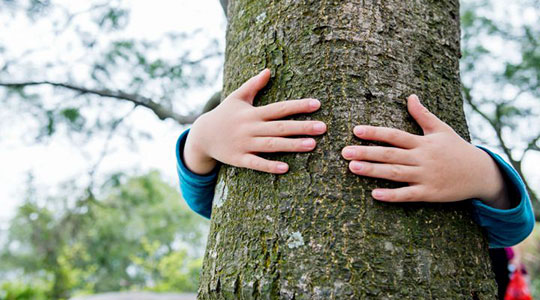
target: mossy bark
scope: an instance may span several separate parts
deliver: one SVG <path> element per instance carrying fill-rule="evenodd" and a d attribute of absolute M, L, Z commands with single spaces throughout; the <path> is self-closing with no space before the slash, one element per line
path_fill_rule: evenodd
<path fill-rule="evenodd" d="M 229 4 L 226 55 L 224 74 L 224 95 L 229 94 L 244 81 L 266 67 L 272 70 L 273 76 L 269 84 L 256 98 L 256 105 L 298 98 L 313 97 L 323 102 L 320 111 L 312 115 L 299 116 L 295 119 L 313 118 L 328 123 L 328 133 L 318 139 L 318 146 L 312 153 L 266 155 L 290 163 L 290 172 L 279 176 L 226 166 L 221 170 L 214 200 L 211 228 L 202 273 L 198 299 L 495 299 L 495 285 L 487 252 L 487 241 L 471 218 L 470 203 L 465 201 L 453 204 L 390 204 L 374 201 L 369 194 L 375 186 L 396 187 L 400 184 L 356 176 L 349 172 L 340 152 L 345 145 L 365 143 L 353 138 L 352 129 L 357 123 L 393 127 L 416 133 L 421 132 L 406 111 L 405 97 L 414 92 L 419 95 L 427 107 L 468 140 L 468 133 L 462 107 L 458 62 L 460 54 L 459 0 L 436 1 L 432 0 L 294 1 L 231 0 Z"/>

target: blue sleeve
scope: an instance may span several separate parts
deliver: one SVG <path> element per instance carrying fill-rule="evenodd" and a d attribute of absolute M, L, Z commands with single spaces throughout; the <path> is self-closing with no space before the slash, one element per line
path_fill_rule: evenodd
<path fill-rule="evenodd" d="M 179 178 L 181 194 L 190 208 L 206 218 L 210 218 L 214 193 L 214 189 L 217 179 L 219 164 L 210 174 L 204 175 L 199 175 L 194 173 L 187 168 L 183 161 L 183 152 L 186 139 L 189 132 L 189 128 L 180 135 L 176 144 L 176 149 L 177 171 Z"/>
<path fill-rule="evenodd" d="M 524 184 L 518 173 L 498 155 L 485 148 L 479 146 L 477 147 L 488 153 L 497 164 L 502 173 L 509 192 L 510 197 L 515 201 L 516 206 L 510 209 L 497 209 L 489 206 L 476 199 L 472 201 L 475 219 L 480 226 L 484 227 L 487 231 L 490 248 L 496 248 L 509 247 L 517 244 L 526 238 L 532 232 L 535 222 L 534 216 L 530 200 Z"/>

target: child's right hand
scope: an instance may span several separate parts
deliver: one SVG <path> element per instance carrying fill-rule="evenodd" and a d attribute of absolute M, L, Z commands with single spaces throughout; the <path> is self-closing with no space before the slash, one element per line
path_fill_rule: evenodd
<path fill-rule="evenodd" d="M 183 154 L 184 162 L 191 171 L 198 174 L 207 174 L 215 168 L 217 161 L 234 166 L 247 168 L 270 173 L 281 174 L 288 172 L 288 165 L 282 162 L 269 160 L 259 157 L 256 153 L 267 152 L 307 152 L 313 150 L 316 144 L 315 140 L 311 138 L 285 138 L 294 135 L 320 135 L 326 132 L 326 125 L 319 121 L 306 121 L 278 120 L 288 116 L 303 113 L 311 113 L 319 109 L 320 101 L 313 99 L 289 100 L 258 107 L 253 107 L 253 100 L 257 93 L 266 85 L 270 78 L 270 71 L 266 68 L 258 75 L 248 80 L 239 88 L 232 93 L 218 106 L 213 110 L 199 117 L 194 123 L 187 138 Z"/>

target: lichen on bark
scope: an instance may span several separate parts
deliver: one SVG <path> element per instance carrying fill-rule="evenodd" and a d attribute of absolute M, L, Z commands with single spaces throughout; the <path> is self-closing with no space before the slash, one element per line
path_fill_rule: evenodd
<path fill-rule="evenodd" d="M 296 115 L 295 119 L 319 119 L 328 125 L 328 133 L 319 138 L 317 148 L 310 154 L 270 154 L 264 156 L 288 162 L 291 170 L 285 175 L 278 176 L 226 166 L 221 169 L 218 183 L 220 199 L 213 208 L 211 228 L 202 272 L 199 299 L 491 299 L 495 297 L 495 283 L 491 273 L 486 240 L 478 226 L 472 221 L 469 201 L 447 204 L 391 204 L 374 201 L 369 194 L 375 186 L 396 187 L 400 184 L 356 176 L 349 172 L 340 152 L 345 145 L 366 143 L 353 137 L 352 129 L 357 123 L 392 127 L 419 134 L 420 129 L 406 112 L 405 97 L 414 92 L 419 95 L 427 107 L 465 138 L 469 139 L 462 107 L 458 66 L 459 55 L 459 4 L 457 0 L 436 1 L 430 0 L 280 1 L 230 0 L 229 8 L 223 96 L 229 94 L 244 81 L 264 68 L 272 69 L 272 80 L 256 99 L 255 106 L 289 99 L 312 97 L 321 100 L 322 108 L 312 115 Z"/>

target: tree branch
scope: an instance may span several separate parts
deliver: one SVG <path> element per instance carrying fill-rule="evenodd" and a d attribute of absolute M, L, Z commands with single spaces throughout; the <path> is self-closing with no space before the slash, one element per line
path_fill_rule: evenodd
<path fill-rule="evenodd" d="M 207 101 L 202 110 L 202 113 L 204 113 L 208 112 L 212 110 L 220 104 L 221 98 L 221 91 L 217 91 L 219 92 L 214 93 L 208 101 Z"/>
<path fill-rule="evenodd" d="M 525 155 L 527 151 L 531 150 L 536 151 L 540 151 L 540 147 L 536 144 L 540 141 L 540 134 L 539 134 L 529 142 L 522 155 L 522 160 Z"/>
<path fill-rule="evenodd" d="M 501 127 L 497 122 L 488 116 L 473 102 L 471 93 L 469 88 L 462 86 L 465 101 L 470 105 L 473 110 L 477 113 L 485 120 L 489 123 L 495 132 L 500 146 L 514 168 L 521 170 L 520 162 L 519 162 L 514 159 L 510 149 L 507 146 L 502 136 Z"/>
<path fill-rule="evenodd" d="M 228 4 L 228 0 L 220 0 L 220 3 L 223 9 L 225 15 L 227 18 L 227 10 Z"/>
<path fill-rule="evenodd" d="M 89 171 L 88 173 L 90 180 L 87 190 L 92 193 L 95 181 L 95 175 L 100 165 L 108 153 L 110 144 L 113 137 L 117 129 L 122 122 L 136 109 L 134 108 L 123 116 L 117 119 L 113 122 L 110 130 L 107 136 L 103 147 L 99 156 L 97 160 Z"/>
<path fill-rule="evenodd" d="M 76 12 L 71 13 L 69 9 L 65 7 L 61 6 L 60 7 L 63 11 L 65 15 L 66 20 L 62 26 L 61 24 L 61 28 L 55 29 L 56 36 L 57 35 L 58 35 L 66 30 L 71 24 L 76 17 L 93 11 L 98 9 L 105 8 L 109 7 L 111 3 L 110 2 L 112 1 L 106 1 L 106 2 L 98 4 L 93 5 L 89 8 Z"/>
<path fill-rule="evenodd" d="M 91 94 L 103 97 L 112 98 L 130 102 L 137 106 L 141 106 L 151 110 L 160 120 L 172 119 L 181 124 L 189 124 L 193 123 L 199 114 L 184 115 L 180 115 L 172 111 L 168 108 L 156 102 L 149 98 L 136 94 L 132 94 L 121 91 L 116 91 L 105 89 L 94 89 L 73 85 L 74 84 L 46 81 L 32 81 L 30 82 L 14 82 L 10 83 L 6 82 L 0 82 L 0 85 L 8 88 L 23 88 L 29 86 L 46 85 L 63 88 L 78 92 L 81 94 Z"/>

